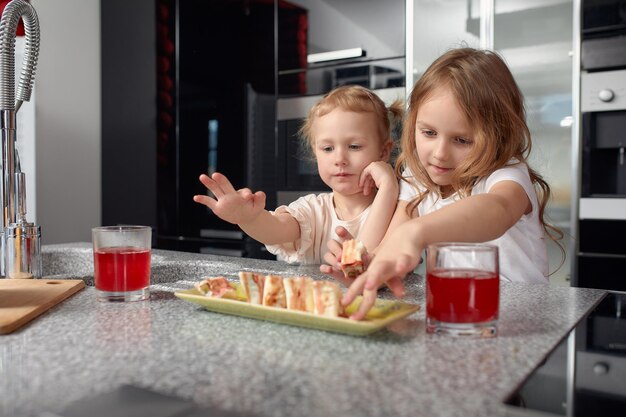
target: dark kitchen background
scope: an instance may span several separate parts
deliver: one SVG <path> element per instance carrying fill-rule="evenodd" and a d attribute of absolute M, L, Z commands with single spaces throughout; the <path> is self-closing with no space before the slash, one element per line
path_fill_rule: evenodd
<path fill-rule="evenodd" d="M 369 86 L 382 95 L 406 89 L 442 51 L 461 42 L 480 48 L 481 9 L 479 0 L 437 2 L 414 0 L 413 16 L 406 16 L 405 0 L 211 0 L 109 0 L 101 2 L 102 68 L 102 224 L 149 224 L 154 228 L 155 248 L 272 259 L 263 247 L 192 200 L 192 195 L 206 192 L 197 179 L 200 173 L 217 170 L 226 174 L 238 189 L 245 186 L 268 193 L 268 209 L 287 203 L 306 193 L 324 191 L 312 164 L 300 157 L 295 133 L 307 110 L 323 93 L 338 85 L 351 83 Z M 534 140 L 532 164 L 549 180 L 554 194 L 546 212 L 566 234 L 567 260 L 550 280 L 576 286 L 626 290 L 626 253 L 624 248 L 626 177 L 624 149 L 626 70 L 626 0 L 535 1 L 497 0 L 495 9 L 494 48 L 506 58 L 526 98 L 527 113 Z M 315 63 L 306 62 L 309 54 L 345 49 L 365 45 L 363 55 L 349 60 Z M 559 251 L 551 247 L 551 270 L 555 270 L 562 258 Z"/>
<path fill-rule="evenodd" d="M 155 248 L 234 256 L 275 259 L 262 245 L 247 236 L 237 227 L 221 220 L 207 208 L 194 202 L 191 196 L 208 192 L 197 179 L 200 174 L 218 171 L 226 175 L 236 188 L 246 187 L 267 192 L 267 209 L 293 201 L 300 195 L 328 190 L 317 176 L 316 166 L 302 156 L 296 133 L 310 105 L 335 86 L 348 83 L 404 94 L 404 42 L 390 41 L 395 50 L 380 52 L 378 44 L 354 59 L 307 64 L 307 54 L 348 48 L 358 43 L 347 36 L 327 37 L 323 45 L 309 43 L 309 36 L 328 30 L 320 25 L 330 18 L 343 22 L 348 33 L 373 26 L 358 19 L 371 17 L 370 2 L 344 1 L 329 8 L 325 2 L 268 0 L 141 0 L 130 3 L 118 0 L 102 2 L 103 130 L 103 224 L 138 223 L 152 225 Z M 396 22 L 404 22 L 404 0 L 392 0 L 385 6 Z M 130 94 L 146 98 L 141 108 L 126 99 Z M 382 25 L 372 29 L 378 37 L 390 36 Z M 317 25 L 304 5 L 318 8 Z M 395 30 L 403 41 L 403 27 Z M 347 22 L 343 13 L 351 14 Z"/>

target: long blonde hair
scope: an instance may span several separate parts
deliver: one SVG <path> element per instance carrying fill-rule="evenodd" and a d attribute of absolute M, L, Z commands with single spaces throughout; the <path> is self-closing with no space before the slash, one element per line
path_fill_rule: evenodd
<path fill-rule="evenodd" d="M 460 48 L 448 51 L 431 64 L 415 85 L 410 96 L 408 113 L 405 120 L 401 141 L 401 152 L 396 163 L 396 174 L 403 180 L 417 188 L 410 178 L 402 178 L 401 173 L 405 167 L 409 168 L 416 181 L 424 185 L 426 191 L 418 190 L 418 196 L 408 206 L 408 213 L 412 214 L 429 193 L 439 193 L 439 187 L 431 180 L 417 155 L 415 138 L 417 113 L 421 105 L 432 96 L 436 89 L 446 88 L 453 94 L 470 127 L 474 144 L 467 159 L 455 169 L 451 185 L 462 198 L 470 195 L 473 187 L 479 180 L 504 167 L 513 158 L 526 164 L 539 199 L 539 220 L 547 236 L 558 244 L 564 255 L 564 249 L 558 241 L 563 238 L 563 233 L 545 220 L 545 209 L 551 194 L 550 187 L 541 175 L 528 166 L 527 159 L 532 147 L 531 134 L 526 122 L 523 96 L 508 67 L 502 58 L 495 52 L 470 48 Z"/>
<path fill-rule="evenodd" d="M 383 145 L 389 141 L 392 141 L 392 131 L 396 125 L 401 123 L 404 112 L 402 101 L 396 101 L 387 107 L 380 97 L 370 90 L 364 87 L 355 85 L 337 87 L 328 93 L 310 109 L 308 115 L 298 133 L 303 143 L 302 148 L 310 150 L 314 147 L 315 143 L 311 133 L 313 124 L 316 119 L 325 115 L 338 108 L 348 111 L 360 113 L 369 112 L 376 116 L 378 133 Z"/>

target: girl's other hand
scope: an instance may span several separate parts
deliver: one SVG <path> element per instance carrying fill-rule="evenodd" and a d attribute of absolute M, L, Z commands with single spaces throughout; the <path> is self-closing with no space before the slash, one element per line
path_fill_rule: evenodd
<path fill-rule="evenodd" d="M 355 281 L 351 279 L 346 278 L 341 268 L 341 261 L 343 242 L 354 238 L 344 227 L 338 226 L 335 231 L 340 239 L 340 241 L 334 240 L 330 240 L 327 244 L 328 251 L 325 253 L 323 259 L 327 264 L 320 265 L 320 272 L 333 277 L 333 278 L 347 286 L 349 286 Z"/>
<path fill-rule="evenodd" d="M 395 183 L 395 187 L 399 187 L 393 169 L 389 163 L 382 161 L 374 161 L 367 166 L 361 173 L 359 181 L 359 186 L 362 187 L 364 195 L 369 195 L 374 188 L 379 189 L 385 186 L 391 185 Z"/>
<path fill-rule="evenodd" d="M 251 189 L 245 188 L 236 191 L 229 180 L 223 175 L 216 172 L 210 177 L 204 174 L 199 177 L 201 183 L 207 187 L 213 194 L 215 198 L 205 195 L 197 195 L 193 197 L 195 202 L 206 205 L 219 217 L 228 222 L 239 225 L 248 223 L 254 220 L 261 212 L 264 208 L 266 199 L 265 193 L 261 192 L 252 193 Z"/>

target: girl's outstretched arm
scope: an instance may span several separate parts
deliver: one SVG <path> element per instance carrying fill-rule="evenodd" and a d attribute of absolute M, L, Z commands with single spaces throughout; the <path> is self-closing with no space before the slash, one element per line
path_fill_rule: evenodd
<path fill-rule="evenodd" d="M 265 194 L 261 191 L 254 193 L 248 188 L 236 190 L 225 176 L 215 172 L 211 177 L 201 174 L 200 180 L 213 194 L 215 198 L 205 195 L 197 195 L 193 197 L 194 201 L 207 206 L 220 218 L 230 223 L 237 225 L 250 236 L 261 243 L 269 245 L 296 241 L 300 236 L 300 229 L 296 220 L 288 212 L 274 215 L 265 210 Z"/>
<path fill-rule="evenodd" d="M 381 244 L 367 270 L 355 280 L 346 293 L 342 301 L 347 306 L 358 294 L 363 293 L 363 301 L 359 309 L 351 318 L 362 319 L 373 305 L 377 290 L 383 283 L 387 283 L 397 296 L 402 296 L 404 289 L 400 281 L 417 266 L 423 249 L 432 243 L 445 241 L 468 242 L 484 242 L 498 238 L 517 222 L 525 214 L 531 211 L 531 204 L 527 194 L 519 184 L 513 181 L 503 181 L 494 185 L 488 193 L 468 197 L 434 212 L 411 220 L 392 231 Z"/>

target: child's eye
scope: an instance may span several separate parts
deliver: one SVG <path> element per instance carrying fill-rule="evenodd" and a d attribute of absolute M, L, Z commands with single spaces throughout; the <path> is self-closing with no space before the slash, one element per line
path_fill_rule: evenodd
<path fill-rule="evenodd" d="M 459 144 L 464 145 L 470 145 L 473 143 L 471 139 L 466 138 L 462 137 L 457 137 L 456 140 Z"/>

